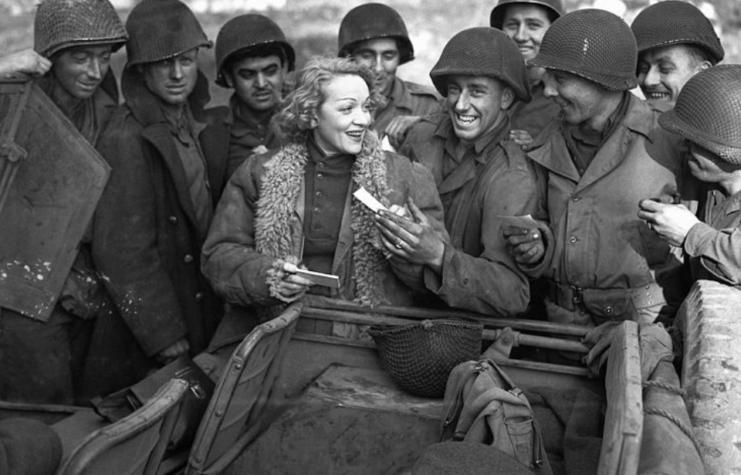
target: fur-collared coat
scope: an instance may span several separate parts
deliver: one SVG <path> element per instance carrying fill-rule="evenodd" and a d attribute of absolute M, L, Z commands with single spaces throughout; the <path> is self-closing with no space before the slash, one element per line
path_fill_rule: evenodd
<path fill-rule="evenodd" d="M 306 145 L 293 143 L 275 151 L 251 157 L 232 175 L 219 204 L 202 255 L 202 269 L 216 291 L 230 303 L 246 306 L 267 307 L 282 303 L 271 295 L 269 280 L 277 261 L 292 256 L 299 261 L 305 214 L 311 211 L 304 208 L 304 164 L 310 159 Z M 372 214 L 348 193 L 331 271 L 340 277 L 340 290 L 332 292 L 334 297 L 370 305 L 385 303 L 411 306 L 417 293 L 412 289 L 423 289 L 423 267 L 407 263 L 395 258 L 385 260 L 380 252 L 371 249 Z M 433 178 L 425 168 L 399 155 L 381 151 L 375 133 L 367 133 L 363 149 L 356 160 L 350 191 L 355 191 L 360 183 L 387 205 L 404 205 L 411 195 L 416 205 L 427 215 L 442 222 L 442 208 Z M 276 199 L 260 199 L 264 196 L 274 196 Z M 290 185 L 295 178 L 298 186 Z"/>
<path fill-rule="evenodd" d="M 187 337 L 193 355 L 205 348 L 219 321 L 222 306 L 199 270 L 200 249 L 205 237 L 199 232 L 185 171 L 171 132 L 155 96 L 148 90 L 139 74 L 126 69 L 122 79 L 122 88 L 126 103 L 116 111 L 98 146 L 100 152 L 112 167 L 111 176 L 98 207 L 94 222 L 93 252 L 94 260 L 119 313 L 147 356 L 154 356 L 183 337 Z M 209 126 L 204 129 L 198 138 L 206 161 L 206 173 L 213 203 L 217 203 L 227 179 L 228 130 Z M 191 111 L 197 121 L 205 121 L 202 108 L 207 100 L 207 82 L 199 72 L 199 82 L 189 99 Z"/>

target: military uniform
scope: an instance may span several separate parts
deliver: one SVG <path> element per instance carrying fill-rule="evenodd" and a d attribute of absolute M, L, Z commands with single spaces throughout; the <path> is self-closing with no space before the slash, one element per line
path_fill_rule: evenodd
<path fill-rule="evenodd" d="M 90 261 L 89 249 L 90 233 L 87 233 L 48 322 L 42 323 L 8 309 L 0 309 L 0 393 L 0 399 L 28 402 L 70 404 L 74 402 L 74 380 L 86 355 L 90 322 L 86 321 L 99 315 L 106 298 Z M 113 6 L 108 1 L 88 0 L 69 2 L 62 0 L 46 0 L 39 5 L 34 21 L 34 50 L 49 59 L 69 47 L 90 44 L 109 45 L 114 52 L 123 45 L 128 36 Z M 116 107 L 117 93 L 115 78 L 110 70 L 90 98 L 77 98 L 75 106 L 66 111 L 69 120 L 89 143 L 95 145 Z M 65 86 L 56 83 L 53 64 L 51 72 L 37 80 L 39 87 L 51 97 L 52 89 Z"/>
<path fill-rule="evenodd" d="M 433 114 L 441 111 L 442 107 L 441 103 L 442 99 L 432 87 L 418 84 L 401 80 L 396 77 L 386 106 L 376 112 L 372 128 L 381 135 L 395 117 L 404 115 L 419 116 L 423 116 Z"/>

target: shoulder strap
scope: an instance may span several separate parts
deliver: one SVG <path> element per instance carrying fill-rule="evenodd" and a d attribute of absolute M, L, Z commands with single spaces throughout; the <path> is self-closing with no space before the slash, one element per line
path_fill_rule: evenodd
<path fill-rule="evenodd" d="M 441 441 L 452 439 L 462 411 L 464 403 L 466 389 L 470 388 L 476 378 L 480 373 L 480 367 L 476 361 L 469 361 L 459 365 L 452 370 L 446 390 L 443 409 L 443 417 L 441 423 Z"/>

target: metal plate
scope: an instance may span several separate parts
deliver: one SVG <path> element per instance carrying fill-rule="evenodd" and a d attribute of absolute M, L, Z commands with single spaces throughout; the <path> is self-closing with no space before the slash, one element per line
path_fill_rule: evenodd
<path fill-rule="evenodd" d="M 111 168 L 34 82 L 9 82 L 0 82 L 0 196 L 0 307 L 11 309 L 38 320 L 47 321 L 75 258 L 80 241 L 91 218 L 108 178 Z M 14 154 L 2 153 L 11 150 L 19 153 Z M 18 100 L 25 94 L 27 100 Z"/>

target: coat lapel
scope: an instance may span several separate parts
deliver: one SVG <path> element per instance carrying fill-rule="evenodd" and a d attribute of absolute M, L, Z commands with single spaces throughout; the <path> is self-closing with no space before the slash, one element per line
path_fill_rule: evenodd
<path fill-rule="evenodd" d="M 142 134 L 145 139 L 155 147 L 165 163 L 174 183 L 178 200 L 186 215 L 195 229 L 199 229 L 194 208 L 191 197 L 185 171 L 175 146 L 168 126 L 164 123 L 158 123 L 145 128 Z"/>

